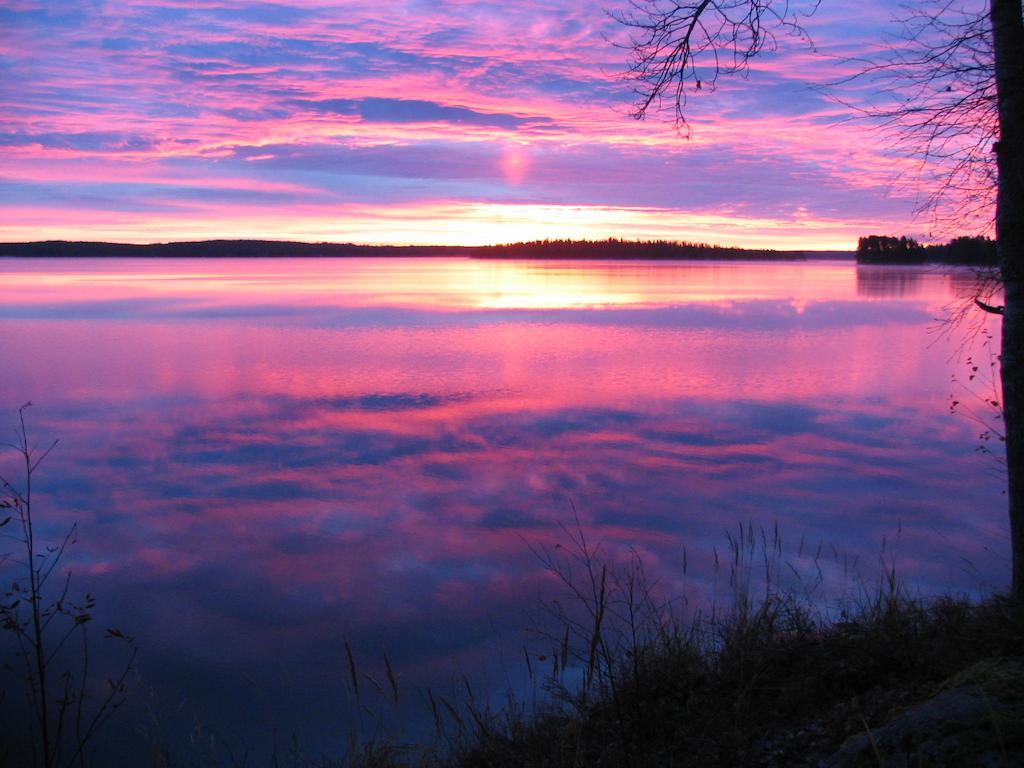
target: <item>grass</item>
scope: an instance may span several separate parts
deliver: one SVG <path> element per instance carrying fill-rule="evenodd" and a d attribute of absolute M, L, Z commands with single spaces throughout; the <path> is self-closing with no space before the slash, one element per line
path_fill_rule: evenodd
<path fill-rule="evenodd" d="M 547 692 L 537 705 L 514 700 L 495 711 L 478 702 L 468 682 L 461 702 L 425 692 L 438 738 L 429 746 L 408 745 L 378 733 L 352 742 L 347 755 L 336 760 L 293 753 L 272 766 L 388 768 L 525 768 L 739 766 L 1017 765 L 1024 762 L 1024 607 L 998 596 L 976 603 L 964 597 L 919 598 L 908 593 L 883 549 L 879 577 L 871 586 L 861 580 L 853 594 L 823 602 L 819 594 L 829 568 L 820 551 L 808 557 L 810 577 L 803 577 L 784 556 L 780 535 L 747 527 L 727 535 L 727 552 L 716 562 L 728 599 L 690 614 L 685 604 L 659 599 L 636 555 L 616 567 L 578 525 L 567 533 L 568 544 L 535 553 L 562 583 L 564 595 L 547 605 L 557 628 L 548 635 L 550 653 L 523 659 L 531 677 Z M 987 702 L 981 717 L 950 713 L 936 740 L 931 733 L 902 733 L 895 757 L 885 724 L 956 691 L 969 691 Z M 357 698 L 360 680 L 370 680 L 347 647 L 346 661 Z M 382 704 L 401 695 L 393 674 L 386 685 L 377 685 Z M 841 760 L 826 762 L 848 745 Z"/>
<path fill-rule="evenodd" d="M 824 626 L 816 622 L 802 609 L 783 599 L 767 601 L 743 619 L 726 618 L 657 646 L 644 648 L 637 658 L 618 659 L 610 681 L 596 696 L 563 698 L 563 706 L 514 723 L 508 728 L 479 731 L 476 741 L 451 761 L 459 766 L 812 765 L 836 751 L 847 739 L 884 723 L 894 712 L 930 697 L 949 679 L 983 660 L 1020 657 L 1023 637 L 1020 611 L 1005 601 L 992 600 L 980 605 L 945 598 L 928 604 L 909 600 L 875 605 L 847 621 Z"/>
<path fill-rule="evenodd" d="M 549 693 L 545 704 L 530 706 L 512 701 L 498 711 L 489 711 L 468 693 L 461 703 L 429 694 L 439 737 L 433 745 L 415 746 L 381 735 L 352 743 L 346 755 L 332 758 L 310 755 L 297 744 L 264 758 L 193 755 L 187 762 L 163 761 L 162 766 L 270 766 L 274 768 L 513 768 L 577 768 L 581 766 L 817 766 L 857 736 L 869 738 L 863 755 L 837 765 L 1017 765 L 1024 752 L 1024 612 L 1020 606 L 997 596 L 979 603 L 948 597 L 931 600 L 911 598 L 890 580 L 831 620 L 806 600 L 781 592 L 737 600 L 729 610 L 674 619 L 646 594 L 635 569 L 617 573 L 594 560 L 592 569 L 573 574 L 597 592 L 582 592 L 604 601 L 598 639 L 563 632 L 542 679 Z M 875 735 L 892 717 L 944 692 L 967 687 L 1010 703 L 957 732 L 961 750 L 948 759 L 892 761 Z M 381 688 L 383 699 L 399 696 L 398 682 Z M 352 660 L 353 681 L 367 677 Z M 593 604 L 582 607 L 581 615 L 592 617 Z"/>
<path fill-rule="evenodd" d="M 889 765 L 893 760 L 874 739 L 875 730 L 896 716 L 948 690 L 972 686 L 992 701 L 992 716 L 942 737 L 950 758 L 914 759 L 912 750 L 897 764 L 972 764 L 973 759 L 1011 765 L 1024 756 L 1024 613 L 1019 605 L 997 596 L 976 604 L 964 598 L 923 599 L 909 595 L 884 559 L 880 581 L 826 610 L 805 592 L 780 587 L 785 563 L 779 536 L 747 528 L 729 536 L 728 581 L 733 593 L 729 607 L 685 617 L 653 597 L 639 560 L 613 574 L 577 527 L 569 554 L 559 559 L 541 551 L 540 556 L 562 579 L 578 611 L 555 610 L 566 630 L 547 681 L 551 702 L 531 712 L 514 707 L 489 717 L 477 714 L 478 726 L 442 758 L 435 754 L 429 762 L 470 768 L 604 766 L 816 766 L 857 736 L 866 736 L 865 757 L 839 765 Z M 566 666 L 578 669 L 575 687 L 564 682 Z"/>

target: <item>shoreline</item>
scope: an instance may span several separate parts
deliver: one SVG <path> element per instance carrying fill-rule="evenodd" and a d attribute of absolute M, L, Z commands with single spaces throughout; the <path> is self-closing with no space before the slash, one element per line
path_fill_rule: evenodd
<path fill-rule="evenodd" d="M 0 243 L 0 258 L 186 258 L 217 259 L 248 258 L 420 258 L 460 256 L 485 260 L 655 261 L 731 260 L 736 261 L 799 261 L 833 259 L 854 260 L 854 251 L 745 249 L 710 245 L 659 241 L 542 241 L 488 246 L 404 245 L 368 245 L 348 243 L 313 243 L 296 241 L 242 240 L 211 240 L 165 243 L 135 244 L 106 242 L 52 241 Z"/>

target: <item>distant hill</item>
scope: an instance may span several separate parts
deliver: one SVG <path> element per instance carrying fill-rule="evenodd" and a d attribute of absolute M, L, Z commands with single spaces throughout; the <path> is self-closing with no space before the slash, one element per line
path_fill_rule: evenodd
<path fill-rule="evenodd" d="M 870 264 L 901 264 L 906 265 L 931 263 L 957 265 L 984 266 L 993 266 L 997 264 L 996 245 L 995 241 L 985 237 L 959 237 L 945 244 L 923 245 L 912 238 L 873 235 L 859 238 L 856 254 L 857 263 Z"/>
<path fill-rule="evenodd" d="M 47 241 L 23 243 L 0 243 L 0 256 L 63 258 L 67 257 L 90 258 L 117 257 L 159 258 L 252 258 L 398 256 L 438 256 L 465 252 L 467 248 L 447 246 L 410 246 L 362 245 L 347 243 L 311 243 L 292 241 L 247 240 L 210 240 L 206 241 L 161 243 L 143 245 L 118 243 L 65 241 Z"/>
<path fill-rule="evenodd" d="M 46 241 L 23 243 L 0 243 L 0 256 L 52 258 L 273 258 L 296 257 L 422 257 L 458 255 L 494 259 L 526 259 L 723 260 L 804 260 L 810 258 L 850 258 L 850 252 L 824 251 L 784 251 L 722 247 L 707 244 L 665 241 L 638 241 L 610 239 L 601 241 L 581 240 L 547 240 L 475 247 L 459 246 L 407 246 L 255 240 L 217 240 L 147 244 L 143 245 L 118 243 L 70 241 Z"/>

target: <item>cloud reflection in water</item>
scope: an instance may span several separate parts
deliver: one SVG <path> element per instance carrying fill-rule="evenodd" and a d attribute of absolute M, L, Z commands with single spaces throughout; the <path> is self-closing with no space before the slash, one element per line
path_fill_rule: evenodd
<path fill-rule="evenodd" d="M 367 658 L 386 648 L 407 687 L 443 684 L 457 669 L 495 680 L 495 644 L 516 645 L 551 584 L 528 545 L 558 541 L 573 502 L 593 539 L 637 550 L 665 588 L 697 595 L 710 581 L 712 549 L 740 522 L 779 527 L 787 540 L 821 541 L 858 556 L 871 574 L 881 541 L 901 527 L 898 568 L 922 591 L 975 590 L 1005 580 L 1005 521 L 999 481 L 975 453 L 976 424 L 948 415 L 952 346 L 927 334 L 964 279 L 925 270 L 863 273 L 850 263 L 769 264 L 501 263 L 451 259 L 180 262 L 1 262 L 1 398 L 11 406 L 32 398 L 35 430 L 63 441 L 45 472 L 42 505 L 55 530 L 71 518 L 81 521 L 80 565 L 112 616 L 140 636 L 144 679 L 172 723 L 192 711 L 243 741 L 266 738 L 269 723 L 337 733 L 345 683 L 342 637 Z M 691 577 L 679 571 L 683 546 L 689 554 Z"/>

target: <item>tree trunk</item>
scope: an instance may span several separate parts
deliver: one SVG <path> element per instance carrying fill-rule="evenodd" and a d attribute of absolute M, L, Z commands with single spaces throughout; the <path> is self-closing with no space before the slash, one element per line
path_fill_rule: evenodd
<path fill-rule="evenodd" d="M 998 189 L 996 219 L 996 237 L 1005 294 L 1002 337 L 1001 372 L 1007 463 L 1009 512 L 1012 555 L 1012 595 L 1024 601 L 1024 450 L 1024 416 L 1021 412 L 1021 399 L 1024 394 L 1024 360 L 1021 347 L 1024 342 L 1024 198 L 1024 29 L 1021 0 L 991 0 L 991 9 L 1000 131 L 999 140 L 995 146 L 998 174 Z"/>

